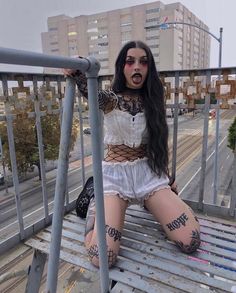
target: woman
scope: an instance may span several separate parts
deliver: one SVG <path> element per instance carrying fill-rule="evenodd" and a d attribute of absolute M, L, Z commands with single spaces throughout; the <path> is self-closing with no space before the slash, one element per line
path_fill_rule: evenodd
<path fill-rule="evenodd" d="M 104 113 L 105 143 L 109 148 L 103 163 L 103 179 L 105 214 L 106 232 L 106 238 L 108 249 L 108 256 L 109 266 L 115 263 L 119 250 L 126 209 L 131 204 L 139 204 L 149 210 L 162 226 L 170 240 L 174 241 L 181 250 L 187 253 L 193 253 L 200 245 L 200 236 L 199 223 L 191 210 L 172 190 L 169 185 L 168 160 L 168 128 L 165 116 L 165 111 L 163 87 L 157 73 L 153 56 L 149 47 L 140 41 L 131 41 L 124 45 L 120 52 L 116 61 L 114 79 L 111 91 L 99 91 L 99 107 Z M 95 200 L 91 199 L 88 209 L 85 236 L 85 244 L 90 260 L 95 266 L 99 266 L 97 238 L 95 215 Z M 65 74 L 73 76 L 76 80 L 79 89 L 83 95 L 87 96 L 86 78 L 82 73 L 65 70 Z"/>

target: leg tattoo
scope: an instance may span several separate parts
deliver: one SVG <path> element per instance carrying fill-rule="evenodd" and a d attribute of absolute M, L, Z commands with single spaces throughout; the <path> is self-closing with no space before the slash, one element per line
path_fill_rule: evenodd
<path fill-rule="evenodd" d="M 183 244 L 183 242 L 181 241 L 175 241 L 176 245 L 185 253 L 189 254 L 195 252 L 199 247 L 201 242 L 200 237 L 200 232 L 199 234 L 198 230 L 194 230 L 196 231 L 192 231 L 191 241 L 189 245 L 187 244 Z"/>
<path fill-rule="evenodd" d="M 85 238 L 88 234 L 88 233 L 94 230 L 95 220 L 95 199 L 93 198 L 90 203 L 88 209 L 87 218 L 86 216 L 85 232 Z"/>
<path fill-rule="evenodd" d="M 109 267 L 113 265 L 113 263 L 114 265 L 117 259 L 117 254 L 115 253 L 114 252 L 111 248 L 110 251 L 109 249 L 107 253 L 108 257 L 108 263 Z"/>
<path fill-rule="evenodd" d="M 115 243 L 118 239 L 120 242 L 121 238 L 121 232 L 114 228 L 108 225 L 106 225 L 105 228 L 106 228 L 106 232 L 110 237 L 114 239 L 114 241 Z"/>
<path fill-rule="evenodd" d="M 96 257 L 98 259 L 99 258 L 98 245 L 94 245 L 92 246 L 87 250 L 88 252 L 88 256 L 90 261 L 92 262 L 93 258 Z M 108 259 L 108 263 L 109 267 L 113 265 L 116 262 L 117 258 L 117 254 L 111 249 L 110 248 L 107 252 Z"/>
<path fill-rule="evenodd" d="M 98 245 L 92 245 L 92 247 L 91 245 L 87 251 L 88 251 L 88 256 L 90 261 L 92 261 L 93 257 L 94 257 L 98 258 L 99 256 L 98 249 Z"/>
<path fill-rule="evenodd" d="M 186 226 L 186 223 L 188 219 L 187 215 L 184 213 L 180 215 L 181 216 L 177 218 L 177 219 L 166 225 L 169 229 L 171 231 L 178 229 L 182 226 Z"/>

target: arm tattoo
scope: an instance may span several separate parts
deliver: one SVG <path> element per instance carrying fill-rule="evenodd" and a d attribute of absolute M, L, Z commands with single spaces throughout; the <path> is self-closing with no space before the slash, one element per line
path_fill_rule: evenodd
<path fill-rule="evenodd" d="M 176 245 L 180 248 L 182 252 L 189 254 L 195 252 L 199 247 L 201 243 L 200 236 L 200 234 L 198 230 L 194 230 L 196 231 L 192 231 L 191 241 L 190 244 L 183 244 L 183 242 L 181 241 L 175 241 Z"/>
<path fill-rule="evenodd" d="M 114 228 L 109 226 L 110 225 L 107 225 L 105 226 L 106 232 L 110 237 L 114 239 L 114 241 L 115 243 L 118 239 L 120 242 L 121 238 L 121 232 Z"/>
<path fill-rule="evenodd" d="M 88 233 L 94 230 L 95 220 L 95 199 L 93 199 L 95 198 L 91 199 L 91 201 L 89 205 L 88 211 L 86 219 L 85 228 L 85 238 L 88 234 Z"/>
<path fill-rule="evenodd" d="M 170 223 L 169 223 L 166 225 L 169 229 L 171 231 L 178 229 L 182 226 L 185 226 L 188 219 L 187 215 L 184 213 L 179 216 L 181 217 L 179 217 L 175 220 Z"/>
<path fill-rule="evenodd" d="M 116 106 L 118 99 L 116 95 L 113 91 L 109 90 L 100 90 L 98 93 L 98 99 L 99 107 L 102 111 L 107 112 L 108 112 L 114 109 Z M 83 73 L 78 70 L 74 76 L 78 89 L 82 95 L 83 96 L 84 96 L 87 100 L 88 96 L 87 79 L 84 73 Z"/>
<path fill-rule="evenodd" d="M 113 110 L 116 106 L 118 101 L 118 98 L 114 92 L 110 90 L 101 90 L 103 91 L 99 91 L 98 96 L 99 109 L 100 109 L 106 113 Z"/>

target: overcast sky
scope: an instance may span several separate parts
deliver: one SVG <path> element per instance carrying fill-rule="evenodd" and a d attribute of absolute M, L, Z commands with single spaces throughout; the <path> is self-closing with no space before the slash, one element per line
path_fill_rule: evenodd
<path fill-rule="evenodd" d="M 72 17 L 84 14 L 91 14 L 110 10 L 123 8 L 144 3 L 155 2 L 147 0 L 121 0 L 117 1 L 107 0 L 0 0 L 0 47 L 12 48 L 38 52 L 42 52 L 41 43 L 41 32 L 47 31 L 47 17 L 61 14 L 65 14 Z M 205 23 L 209 28 L 210 32 L 219 38 L 219 28 L 223 26 L 223 43 L 222 66 L 236 66 L 236 50 L 235 23 L 236 0 L 180 0 L 180 2 Z M 211 67 L 218 67 L 219 43 L 213 38 L 211 38 L 211 59 L 210 63 Z M 13 70 L 20 71 L 35 71 L 39 72 L 39 69 L 33 69 L 29 67 L 9 66 L 0 64 L 0 71 L 9 71 Z M 165 0 L 161 1 L 165 4 L 177 2 L 178 1 Z"/>

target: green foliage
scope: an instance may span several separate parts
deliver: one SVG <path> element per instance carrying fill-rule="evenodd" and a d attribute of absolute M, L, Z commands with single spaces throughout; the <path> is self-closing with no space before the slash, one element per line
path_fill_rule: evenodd
<path fill-rule="evenodd" d="M 210 96 L 210 104 L 216 104 L 217 102 L 216 98 L 215 97 L 215 93 L 211 93 Z M 204 104 L 205 103 L 205 99 L 195 99 L 194 102 L 195 100 L 195 104 Z"/>
<path fill-rule="evenodd" d="M 13 120 L 13 127 L 15 147 L 16 158 L 18 171 L 21 174 L 26 172 L 32 170 L 33 166 L 40 167 L 36 126 L 35 123 L 35 118 L 28 118 L 28 115 L 26 113 L 35 111 L 34 110 L 32 103 L 27 103 L 23 113 L 23 111 L 15 108 L 12 111 L 15 116 Z M 43 139 L 44 153 L 45 160 L 57 160 L 59 152 L 60 134 L 60 123 L 59 114 L 47 114 L 41 118 L 41 123 Z M 4 161 L 7 167 L 11 170 L 10 152 L 9 151 L 6 122 L 2 122 L 0 125 L 0 130 L 3 146 Z M 70 149 L 73 149 L 76 141 L 78 130 L 78 120 L 74 119 L 72 129 L 71 144 Z"/>
<path fill-rule="evenodd" d="M 234 120 L 228 130 L 228 146 L 234 153 L 236 150 L 236 118 L 235 116 Z"/>

